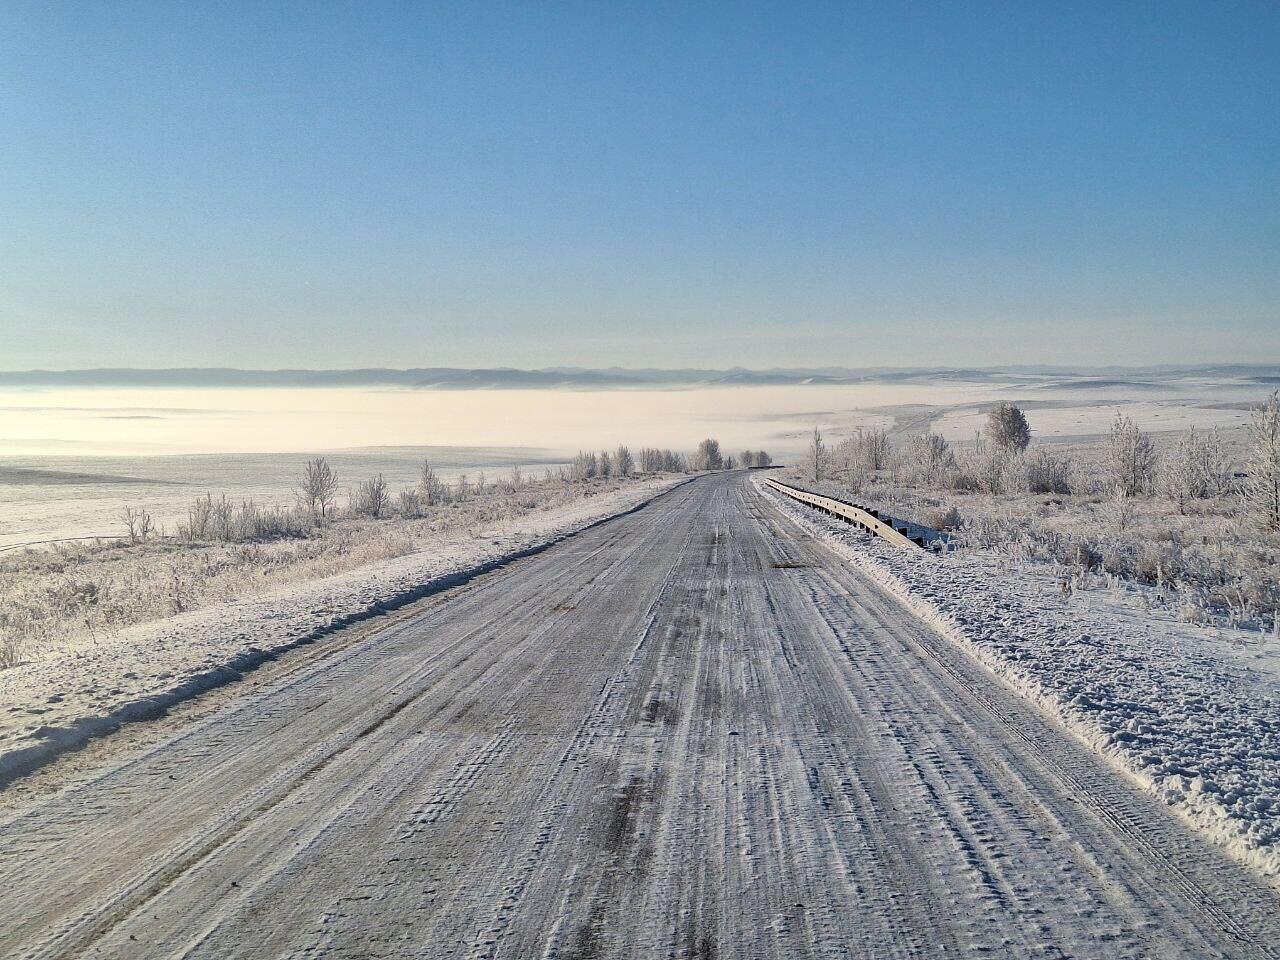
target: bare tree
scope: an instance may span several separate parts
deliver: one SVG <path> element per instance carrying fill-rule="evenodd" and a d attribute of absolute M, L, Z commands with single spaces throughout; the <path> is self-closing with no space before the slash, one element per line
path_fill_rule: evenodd
<path fill-rule="evenodd" d="M 1029 445 L 1031 434 L 1028 422 L 1020 408 L 1008 402 L 999 404 L 988 413 L 987 422 L 987 434 L 990 441 L 1002 449 L 1019 452 L 1025 451 Z"/>
<path fill-rule="evenodd" d="M 460 475 L 454 487 L 453 498 L 457 503 L 465 502 L 470 499 L 472 489 L 466 473 Z"/>
<path fill-rule="evenodd" d="M 326 517 L 331 513 L 337 497 L 338 485 L 338 476 L 324 457 L 317 457 L 308 461 L 298 486 L 298 498 L 304 508 L 313 516 Z"/>
<path fill-rule="evenodd" d="M 635 460 L 628 447 L 624 445 L 619 445 L 614 455 L 614 465 L 617 475 L 623 477 L 627 477 L 635 472 Z"/>
<path fill-rule="evenodd" d="M 148 510 L 144 507 L 138 507 L 126 506 L 122 512 L 122 519 L 125 524 L 128 538 L 131 544 L 136 544 L 144 542 L 154 533 L 154 526 L 152 518 Z"/>
<path fill-rule="evenodd" d="M 1121 498 L 1129 498 L 1148 492 L 1152 488 L 1157 456 L 1150 437 L 1140 431 L 1131 419 L 1117 412 L 1106 446 L 1107 487 L 1112 495 Z"/>
<path fill-rule="evenodd" d="M 805 471 L 813 481 L 818 482 L 825 478 L 828 467 L 828 453 L 819 427 L 815 425 L 807 450 L 805 462 Z"/>
<path fill-rule="evenodd" d="M 1280 530 L 1280 391 L 1274 391 L 1262 406 L 1255 410 L 1247 430 L 1251 442 L 1243 491 L 1248 515 L 1264 530 Z"/>
<path fill-rule="evenodd" d="M 744 468 L 751 468 L 755 466 L 755 453 L 750 450 L 744 450 L 740 455 L 739 459 L 741 464 Z"/>

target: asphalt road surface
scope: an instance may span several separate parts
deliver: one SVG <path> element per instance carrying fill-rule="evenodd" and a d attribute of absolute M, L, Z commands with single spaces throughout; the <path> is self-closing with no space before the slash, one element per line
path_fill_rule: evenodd
<path fill-rule="evenodd" d="M 7 957 L 645 958 L 924 957 L 1272 957 L 1280 947 L 1277 896 L 1222 856 L 898 604 L 793 526 L 740 473 L 707 477 L 484 578 L 394 626 L 306 666 L 0 820 L 0 955 Z"/>

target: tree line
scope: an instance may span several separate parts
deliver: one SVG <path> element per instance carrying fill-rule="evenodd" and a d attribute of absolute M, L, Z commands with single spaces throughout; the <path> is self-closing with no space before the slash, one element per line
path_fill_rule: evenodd
<path fill-rule="evenodd" d="M 515 495 L 532 483 L 571 484 L 638 475 L 731 469 L 737 466 L 768 466 L 772 460 L 765 451 L 745 451 L 737 461 L 721 454 L 719 441 L 708 437 L 689 455 L 669 449 L 643 448 L 634 456 L 627 445 L 596 452 L 580 451 L 567 466 L 546 470 L 540 481 L 530 480 L 517 464 L 510 472 L 491 481 L 482 470 L 474 479 L 463 473 L 451 485 L 438 475 L 428 461 L 422 462 L 417 482 L 395 491 L 381 473 L 361 480 L 347 490 L 345 509 L 340 503 L 342 487 L 339 475 L 327 458 L 319 456 L 307 460 L 295 486 L 294 505 L 263 505 L 251 499 L 235 500 L 225 495 L 204 494 L 193 502 L 176 531 L 179 539 L 187 541 L 251 542 L 309 535 L 315 528 L 341 516 L 377 519 L 394 515 L 416 519 L 427 515 L 432 508 L 494 494 Z M 161 533 L 146 508 L 126 506 L 121 515 L 129 543 L 142 543 Z"/>
<path fill-rule="evenodd" d="M 1243 512 L 1264 530 L 1280 530 L 1280 394 L 1277 390 L 1254 411 L 1246 430 L 1247 449 L 1240 474 L 1220 434 L 1190 429 L 1164 451 L 1127 416 L 1118 411 L 1108 434 L 1084 464 L 1048 446 L 1031 447 L 1032 431 L 1023 410 L 1011 403 L 1001 403 L 992 409 L 971 450 L 957 451 L 946 439 L 930 432 L 914 437 L 900 450 L 895 450 L 885 429 L 861 430 L 830 448 L 817 426 L 810 437 L 802 471 L 812 480 L 837 479 L 855 492 L 880 471 L 892 470 L 916 485 L 1000 494 L 1023 493 L 1047 494 L 1102 493 L 1122 503 L 1141 496 L 1161 496 L 1171 500 L 1183 514 L 1193 501 L 1233 495 L 1241 500 Z"/>

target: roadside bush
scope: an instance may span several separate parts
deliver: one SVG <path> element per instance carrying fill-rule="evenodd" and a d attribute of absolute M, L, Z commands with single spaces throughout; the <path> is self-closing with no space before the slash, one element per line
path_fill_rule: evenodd
<path fill-rule="evenodd" d="M 961 516 L 958 510 L 953 506 L 945 506 L 927 509 L 922 516 L 924 525 L 934 530 L 943 531 L 951 531 L 957 529 L 961 524 Z"/>
<path fill-rule="evenodd" d="M 1112 496 L 1123 498 L 1135 497 L 1150 492 L 1153 486 L 1157 457 L 1154 446 L 1149 436 L 1141 432 L 1130 418 L 1117 414 L 1106 443 L 1107 489 Z"/>
<path fill-rule="evenodd" d="M 1244 490 L 1244 499 L 1248 515 L 1262 530 L 1273 531 L 1280 530 L 1280 390 L 1271 394 L 1266 403 L 1255 412 L 1248 428 L 1250 447 Z"/>
<path fill-rule="evenodd" d="M 176 536 L 71 543 L 0 554 L 0 668 L 43 655 L 57 645 L 79 643 L 125 627 L 296 582 L 318 578 L 441 544 L 441 538 L 454 539 L 499 529 L 534 511 L 547 510 L 622 486 L 618 481 L 566 486 L 556 475 L 539 484 L 516 474 L 478 495 L 462 477 L 445 503 L 428 511 L 421 507 L 421 486 L 402 491 L 393 512 L 389 493 L 379 520 L 365 512 L 341 512 L 322 521 L 301 503 L 287 508 L 205 494 L 194 502 Z"/>
<path fill-rule="evenodd" d="M 1044 447 L 1040 447 L 1029 454 L 1025 459 L 1026 485 L 1027 491 L 1034 494 L 1067 494 L 1071 493 L 1070 464 L 1066 457 L 1054 453 Z"/>
<path fill-rule="evenodd" d="M 352 512 L 376 519 L 382 517 L 387 511 L 390 505 L 390 489 L 381 473 L 360 483 L 352 496 Z"/>

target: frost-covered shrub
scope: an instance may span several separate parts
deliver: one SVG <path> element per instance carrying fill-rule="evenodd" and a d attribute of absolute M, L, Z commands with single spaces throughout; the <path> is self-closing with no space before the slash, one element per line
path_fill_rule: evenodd
<path fill-rule="evenodd" d="M 480 494 L 462 477 L 445 502 L 425 508 L 420 486 L 400 492 L 397 510 L 386 509 L 379 518 L 360 512 L 341 513 L 322 521 L 303 505 L 288 508 L 204 495 L 189 514 L 196 522 L 180 524 L 179 536 L 114 541 L 69 543 L 45 549 L 0 553 L 0 667 L 37 655 L 55 645 L 108 634 L 120 628 L 259 593 L 282 585 L 325 576 L 439 545 L 442 538 L 455 539 L 502 527 L 531 512 L 552 509 L 623 485 L 618 480 L 565 485 L 554 475 L 541 482 L 510 478 Z"/>
<path fill-rule="evenodd" d="M 992 494 L 1008 492 L 1011 486 L 1017 486 L 1017 458 L 1008 449 L 986 442 L 973 451 L 969 451 L 958 461 L 950 485 L 955 489 L 970 489 Z"/>
<path fill-rule="evenodd" d="M 940 485 L 956 468 L 956 458 L 946 440 L 936 434 L 926 433 L 912 439 L 903 456 L 904 471 L 918 483 L 924 485 Z"/>
<path fill-rule="evenodd" d="M 1274 531 L 1280 530 L 1280 390 L 1271 394 L 1266 403 L 1255 412 L 1248 428 L 1250 447 L 1243 493 L 1248 514 L 1258 526 L 1265 530 Z"/>
<path fill-rule="evenodd" d="M 958 510 L 953 506 L 940 506 L 926 510 L 922 517 L 924 525 L 934 530 L 943 531 L 949 531 L 958 528 L 961 523 L 961 516 Z"/>
<path fill-rule="evenodd" d="M 188 521 L 177 525 L 177 539 L 189 543 L 215 542 L 233 543 L 307 537 L 312 534 L 320 517 L 320 513 L 312 513 L 309 506 L 301 506 L 296 509 L 279 506 L 263 506 L 251 499 L 234 502 L 224 495 L 215 499 L 211 493 L 195 499 L 188 511 Z"/>
<path fill-rule="evenodd" d="M 1113 496 L 1123 498 L 1135 497 L 1150 492 L 1154 483 L 1157 455 L 1150 437 L 1139 430 L 1130 418 L 1118 413 L 1106 442 L 1107 491 Z"/>
<path fill-rule="evenodd" d="M 571 478 L 578 483 L 596 477 L 599 473 L 599 465 L 597 455 L 593 452 L 587 452 L 579 451 L 571 463 L 570 470 Z"/>
<path fill-rule="evenodd" d="M 1102 574 L 1154 588 L 1153 603 L 1164 604 L 1177 616 L 1188 603 L 1206 618 L 1270 629 L 1280 608 L 1280 538 L 1240 515 L 1238 496 L 1231 490 L 1229 445 L 1235 438 L 1196 432 L 1195 459 L 1202 482 L 1193 490 L 1200 496 L 1182 505 L 1165 497 L 1115 496 L 1113 447 L 1108 441 L 1033 447 L 1025 457 L 1006 453 L 989 443 L 957 453 L 957 468 L 941 481 L 930 481 L 921 471 L 907 471 L 908 456 L 893 475 L 868 475 L 858 490 L 839 475 L 824 485 L 801 482 L 820 492 L 874 506 L 894 516 L 938 529 L 939 511 L 952 507 L 964 517 L 949 541 L 955 548 L 992 550 L 1012 557 L 1058 564 L 1079 573 Z M 1126 449 L 1137 454 L 1134 476 L 1153 475 L 1142 466 L 1158 464 L 1153 443 L 1149 457 L 1127 429 Z M 1162 457 L 1175 458 L 1180 438 L 1168 438 Z M 1133 466 L 1134 457 L 1119 458 Z"/>
<path fill-rule="evenodd" d="M 631 475 L 635 472 L 635 460 L 629 448 L 624 445 L 620 445 L 615 452 L 614 457 L 615 473 L 621 477 L 627 477 Z"/>
<path fill-rule="evenodd" d="M 365 515 L 376 519 L 384 515 L 389 508 L 391 498 L 390 489 L 381 473 L 373 477 L 361 482 L 357 487 L 352 496 L 352 512 Z"/>
<path fill-rule="evenodd" d="M 1069 494 L 1071 490 L 1070 463 L 1067 458 L 1043 447 L 1039 447 L 1025 457 L 1026 490 L 1034 494 Z"/>

